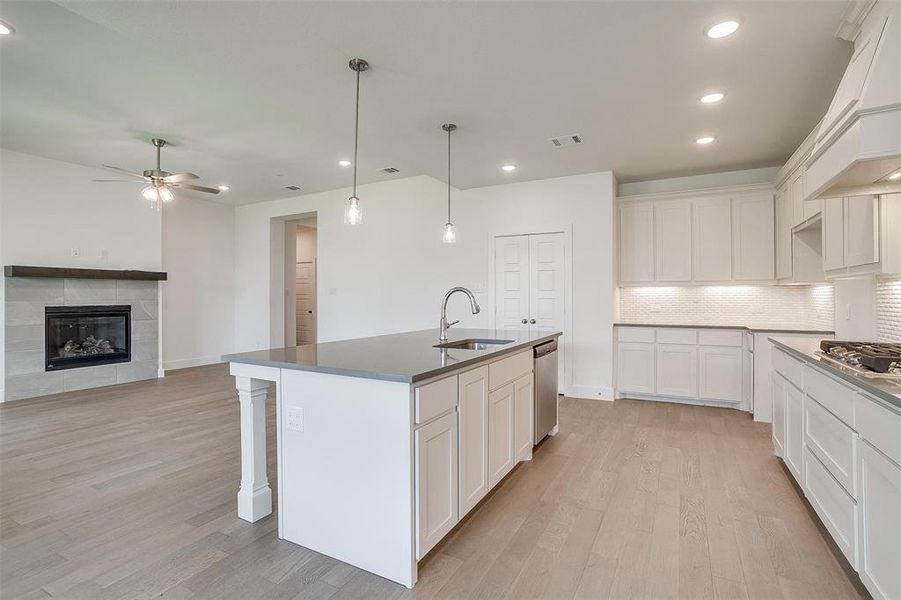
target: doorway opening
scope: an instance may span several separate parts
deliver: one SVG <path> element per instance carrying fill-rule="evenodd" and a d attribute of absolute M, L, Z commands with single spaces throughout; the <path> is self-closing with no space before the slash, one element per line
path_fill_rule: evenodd
<path fill-rule="evenodd" d="M 289 347 L 317 343 L 317 259 L 318 237 L 317 216 L 285 221 L 285 345 Z"/>

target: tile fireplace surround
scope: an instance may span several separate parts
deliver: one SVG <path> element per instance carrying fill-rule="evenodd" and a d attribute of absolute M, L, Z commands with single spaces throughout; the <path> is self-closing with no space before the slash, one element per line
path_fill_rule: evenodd
<path fill-rule="evenodd" d="M 154 378 L 159 374 L 159 338 L 158 281 L 35 277 L 13 277 L 5 277 L 5 381 L 4 400 L 8 401 Z M 106 305 L 124 305 L 131 305 L 131 361 L 127 362 L 49 372 L 45 372 L 44 328 L 45 306 Z"/>

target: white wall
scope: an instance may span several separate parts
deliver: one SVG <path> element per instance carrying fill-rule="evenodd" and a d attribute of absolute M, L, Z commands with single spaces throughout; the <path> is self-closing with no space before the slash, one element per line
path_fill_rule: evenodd
<path fill-rule="evenodd" d="M 234 346 L 234 277 L 234 207 L 217 203 L 190 198 L 181 197 L 165 206 L 163 213 L 162 236 L 163 268 L 168 274 L 168 281 L 162 283 L 163 364 L 165 369 L 174 369 L 219 362 L 221 355 L 231 352 Z"/>
<path fill-rule="evenodd" d="M 614 302 L 612 202 L 615 182 L 610 171 L 601 173 L 473 189 L 454 192 L 453 219 L 457 225 L 458 244 L 444 245 L 440 239 L 446 216 L 446 183 L 422 176 L 362 186 L 358 191 L 364 210 L 364 224 L 359 227 L 344 226 L 342 215 L 347 189 L 236 207 L 236 300 L 235 343 L 237 351 L 255 350 L 282 343 L 284 327 L 284 295 L 283 290 L 284 222 L 296 214 L 318 213 L 318 340 L 325 341 L 437 327 L 441 295 L 450 287 L 461 284 L 472 289 L 486 308 L 488 296 L 488 235 L 563 226 L 572 228 L 574 333 L 572 342 L 573 395 L 612 397 L 612 368 L 611 343 Z M 488 309 L 473 317 L 464 298 L 453 298 L 448 312 L 464 326 L 481 327 L 488 325 Z"/>

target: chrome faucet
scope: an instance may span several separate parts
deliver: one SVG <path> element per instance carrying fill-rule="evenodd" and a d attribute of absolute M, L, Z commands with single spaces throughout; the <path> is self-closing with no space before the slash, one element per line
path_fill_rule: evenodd
<path fill-rule="evenodd" d="M 480 312 L 480 307 L 475 297 L 471 291 L 464 287 L 457 286 L 450 289 L 444 296 L 441 307 L 440 330 L 439 342 L 445 342 L 448 340 L 447 331 L 453 325 L 459 322 L 459 320 L 448 322 L 446 316 L 446 309 L 449 298 L 456 292 L 460 292 L 466 294 L 469 298 L 471 305 L 472 314 L 476 314 Z"/>

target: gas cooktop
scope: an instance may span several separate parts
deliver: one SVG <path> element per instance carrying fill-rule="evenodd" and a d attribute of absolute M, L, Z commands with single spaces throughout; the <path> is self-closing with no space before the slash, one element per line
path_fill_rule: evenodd
<path fill-rule="evenodd" d="M 830 340 L 822 340 L 820 344 L 820 350 L 816 353 L 828 361 L 850 368 L 862 376 L 880 378 L 901 378 L 901 343 L 861 342 Z"/>

